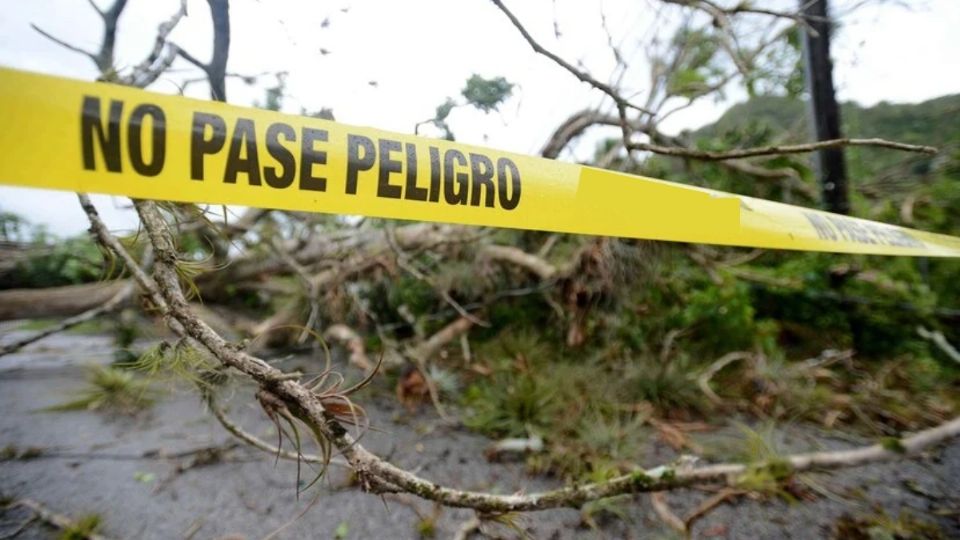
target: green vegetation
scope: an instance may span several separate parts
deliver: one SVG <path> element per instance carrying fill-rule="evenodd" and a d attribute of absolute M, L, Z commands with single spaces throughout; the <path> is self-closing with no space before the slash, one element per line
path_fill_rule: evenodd
<path fill-rule="evenodd" d="M 157 397 L 156 391 L 151 388 L 148 381 L 137 377 L 132 372 L 106 366 L 92 366 L 88 368 L 89 374 L 86 388 L 78 392 L 74 399 L 48 408 L 47 411 L 78 411 L 83 410 L 109 412 L 133 415 L 152 405 Z"/>
<path fill-rule="evenodd" d="M 882 510 L 878 510 L 872 514 L 864 514 L 856 516 L 844 515 L 837 520 L 834 527 L 834 538 L 848 540 L 885 540 L 889 539 L 910 540 L 935 540 L 948 538 L 937 524 L 921 519 L 905 508 L 896 517 L 892 517 Z"/>
<path fill-rule="evenodd" d="M 736 250 L 604 240 L 597 260 L 569 278 L 564 291 L 576 291 L 577 305 L 564 304 L 565 316 L 558 316 L 548 300 L 526 297 L 500 303 L 488 314 L 495 327 L 510 329 L 500 333 L 482 330 L 470 334 L 483 375 L 469 372 L 463 400 L 467 425 L 493 437 L 525 437 L 535 433 L 547 440 L 547 452 L 526 458 L 531 468 L 575 480 L 600 479 L 623 472 L 644 441 L 657 433 L 650 419 L 708 419 L 717 406 L 708 399 L 695 380 L 717 359 L 734 350 L 747 355 L 714 374 L 710 383 L 721 400 L 720 409 L 777 421 L 809 420 L 831 428 L 841 426 L 897 442 L 899 434 L 941 421 L 959 411 L 960 367 L 915 330 L 919 326 L 942 331 L 951 343 L 960 342 L 958 306 L 960 269 L 949 261 Z M 876 136 L 943 147 L 935 159 L 873 149 L 851 149 L 848 153 L 858 215 L 953 234 L 960 231 L 960 190 L 960 130 L 949 113 L 960 109 L 960 96 L 950 96 L 915 105 L 845 106 L 849 136 Z M 803 103 L 790 98 L 758 97 L 733 108 L 716 123 L 692 134 L 704 149 L 765 144 L 805 138 Z M 682 168 L 675 161 L 653 156 L 637 172 L 668 174 L 670 178 L 776 199 L 784 196 L 781 186 L 759 185 L 707 163 L 691 163 Z M 752 490 L 777 493 L 790 474 L 777 468 L 779 454 L 755 451 L 731 457 L 756 464 L 741 481 Z M 792 167 L 814 194 L 816 190 L 807 155 L 773 159 L 768 165 Z M 552 248 L 556 264 L 590 248 L 591 240 L 565 236 Z M 498 240 L 535 252 L 543 236 L 507 231 Z M 426 313 L 441 306 L 427 289 L 406 300 Z M 581 343 L 568 342 L 571 326 L 585 335 Z M 742 444 L 757 446 L 757 433 L 747 431 Z M 903 207 L 912 200 L 912 220 L 905 221 Z M 891 167 L 898 171 L 898 178 L 883 181 Z"/>
<path fill-rule="evenodd" d="M 59 540 L 86 540 L 96 533 L 101 529 L 103 520 L 101 516 L 97 514 L 88 514 L 78 519 L 69 527 L 63 530 L 59 536 Z"/>

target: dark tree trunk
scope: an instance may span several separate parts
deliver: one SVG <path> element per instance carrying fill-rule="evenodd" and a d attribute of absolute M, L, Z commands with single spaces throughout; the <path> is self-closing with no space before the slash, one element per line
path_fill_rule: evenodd
<path fill-rule="evenodd" d="M 832 75 L 832 62 L 830 56 L 830 34 L 832 25 L 828 17 L 828 0 L 800 0 L 801 9 L 813 31 L 804 29 L 804 46 L 807 88 L 810 95 L 809 105 L 812 130 L 816 139 L 819 141 L 842 138 L 840 110 L 836 98 Z M 821 150 L 815 154 L 816 165 L 822 188 L 823 205 L 829 211 L 846 215 L 850 212 L 849 193 L 843 148 L 831 148 Z"/>
<path fill-rule="evenodd" d="M 214 33 L 213 55 L 207 67 L 207 73 L 211 89 L 211 99 L 218 101 L 226 101 L 226 90 L 225 85 L 226 71 L 230 42 L 230 29 L 229 6 L 228 0 L 208 0 L 212 18 Z"/>

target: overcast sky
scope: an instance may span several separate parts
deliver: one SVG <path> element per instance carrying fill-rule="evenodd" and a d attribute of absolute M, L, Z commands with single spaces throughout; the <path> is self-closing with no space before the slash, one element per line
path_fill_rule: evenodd
<path fill-rule="evenodd" d="M 536 153 L 555 127 L 575 111 L 602 104 L 604 97 L 529 48 L 508 21 L 488 0 L 377 0 L 351 1 L 235 0 L 231 2 L 232 40 L 229 71 L 244 74 L 287 71 L 287 97 L 283 110 L 291 113 L 330 107 L 340 122 L 411 133 L 416 122 L 433 116 L 434 108 L 448 96 L 457 96 L 469 75 L 502 76 L 517 84 L 515 95 L 500 112 L 487 115 L 467 110 L 454 111 L 449 120 L 459 140 L 522 153 Z M 835 74 L 840 98 L 871 105 L 879 101 L 914 102 L 960 90 L 960 0 L 903 0 L 862 7 L 846 18 L 834 42 Z M 538 40 L 571 62 L 580 62 L 599 79 L 607 80 L 616 66 L 600 19 L 604 14 L 613 40 L 622 48 L 633 73 L 645 74 L 642 41 L 656 31 L 657 0 L 515 0 L 506 2 Z M 101 35 L 100 21 L 85 0 L 0 0 L 5 4 L 0 25 L 0 65 L 89 80 L 97 75 L 89 60 L 51 43 L 30 28 L 31 22 L 68 42 L 95 50 Z M 60 234 L 75 234 L 88 227 L 73 195 L 0 186 L 0 209 L 20 213 Z M 173 14 L 180 0 L 131 0 L 121 20 L 117 49 L 120 67 L 138 62 L 152 44 L 157 24 Z M 189 0 L 189 15 L 176 30 L 171 39 L 200 58 L 208 58 L 211 46 L 210 20 L 205 0 Z M 742 93 L 732 92 L 725 103 L 708 100 L 672 118 L 665 128 L 671 132 L 713 121 L 733 101 L 743 99 Z M 275 80 L 266 75 L 256 87 L 231 79 L 227 90 L 230 103 L 252 105 Z M 133 225 L 133 215 L 118 208 L 126 201 L 97 198 L 112 227 L 120 229 Z M 176 94 L 178 81 L 196 70 L 178 61 L 175 74 L 156 83 L 151 90 Z M 591 155 L 587 145 L 560 157 L 566 160 Z M 199 83 L 188 88 L 187 94 L 207 98 L 207 88 Z M 841 12 L 860 0 L 833 0 L 832 5 Z M 554 36 L 555 21 L 562 37 Z"/>

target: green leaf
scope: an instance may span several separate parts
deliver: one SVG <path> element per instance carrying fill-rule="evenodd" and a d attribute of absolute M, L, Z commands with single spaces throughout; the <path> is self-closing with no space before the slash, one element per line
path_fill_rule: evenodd
<path fill-rule="evenodd" d="M 487 79 L 479 75 L 474 74 L 467 80 L 466 85 L 462 91 L 463 97 L 473 106 L 485 112 L 497 109 L 501 103 L 511 96 L 514 85 L 502 77 L 498 77 Z"/>
<path fill-rule="evenodd" d="M 138 471 L 134 475 L 134 479 L 138 482 L 146 484 L 152 483 L 157 476 L 153 473 Z"/>
<path fill-rule="evenodd" d="M 436 114 L 434 119 L 438 124 L 443 122 L 449 115 L 451 111 L 455 108 L 457 104 L 453 99 L 448 97 L 445 102 L 440 105 L 436 108 Z"/>

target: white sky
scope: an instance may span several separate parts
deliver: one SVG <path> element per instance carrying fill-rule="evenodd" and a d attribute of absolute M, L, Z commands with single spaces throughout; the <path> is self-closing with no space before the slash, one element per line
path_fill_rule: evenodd
<path fill-rule="evenodd" d="M 500 112 L 487 115 L 466 109 L 453 112 L 449 121 L 459 140 L 534 155 L 555 127 L 575 111 L 603 103 L 603 96 L 529 48 L 506 18 L 487 0 L 374 0 L 354 1 L 234 0 L 231 7 L 232 37 L 229 71 L 242 74 L 288 71 L 285 112 L 332 107 L 339 121 L 410 133 L 416 122 L 433 116 L 434 108 L 448 96 L 456 97 L 469 75 L 503 76 L 518 85 L 513 97 Z M 846 19 L 834 42 L 835 74 L 840 98 L 870 105 L 879 101 L 914 102 L 960 90 L 960 0 L 907 0 L 864 6 Z M 597 79 L 608 80 L 615 65 L 600 18 L 604 12 L 612 36 L 625 53 L 639 91 L 647 75 L 641 41 L 650 34 L 656 11 L 663 6 L 656 0 L 608 0 L 592 2 L 573 0 L 507 0 L 507 4 L 541 43 L 573 63 L 581 62 Z M 1 0 L 4 16 L 0 21 L 0 65 L 88 80 L 97 76 L 91 61 L 48 41 L 30 28 L 31 22 L 72 44 L 95 49 L 102 33 L 99 19 L 84 0 Z M 73 194 L 0 187 L 0 209 L 18 212 L 60 234 L 73 234 L 88 228 Z M 152 44 L 157 25 L 175 11 L 180 0 L 131 0 L 121 20 L 117 49 L 120 67 L 138 62 Z M 189 0 L 189 15 L 174 32 L 172 40 L 202 59 L 210 56 L 210 20 L 205 0 Z M 743 93 L 732 93 L 723 104 L 708 100 L 670 119 L 666 131 L 698 126 L 714 120 L 733 101 L 743 99 Z M 229 102 L 243 106 L 263 97 L 263 87 L 275 84 L 273 77 L 263 77 L 259 86 L 249 87 L 239 80 L 228 82 Z M 97 198 L 109 223 L 116 228 L 133 226 L 134 216 L 120 208 L 126 201 Z M 176 74 L 153 85 L 154 91 L 177 93 L 175 81 L 198 71 L 178 60 Z M 590 156 L 592 139 L 561 159 Z M 187 94 L 207 98 L 206 85 L 194 84 Z M 834 9 L 841 11 L 858 0 L 833 0 Z M 554 35 L 554 20 L 562 35 L 558 41 Z M 794 0 L 781 0 L 787 8 Z"/>

